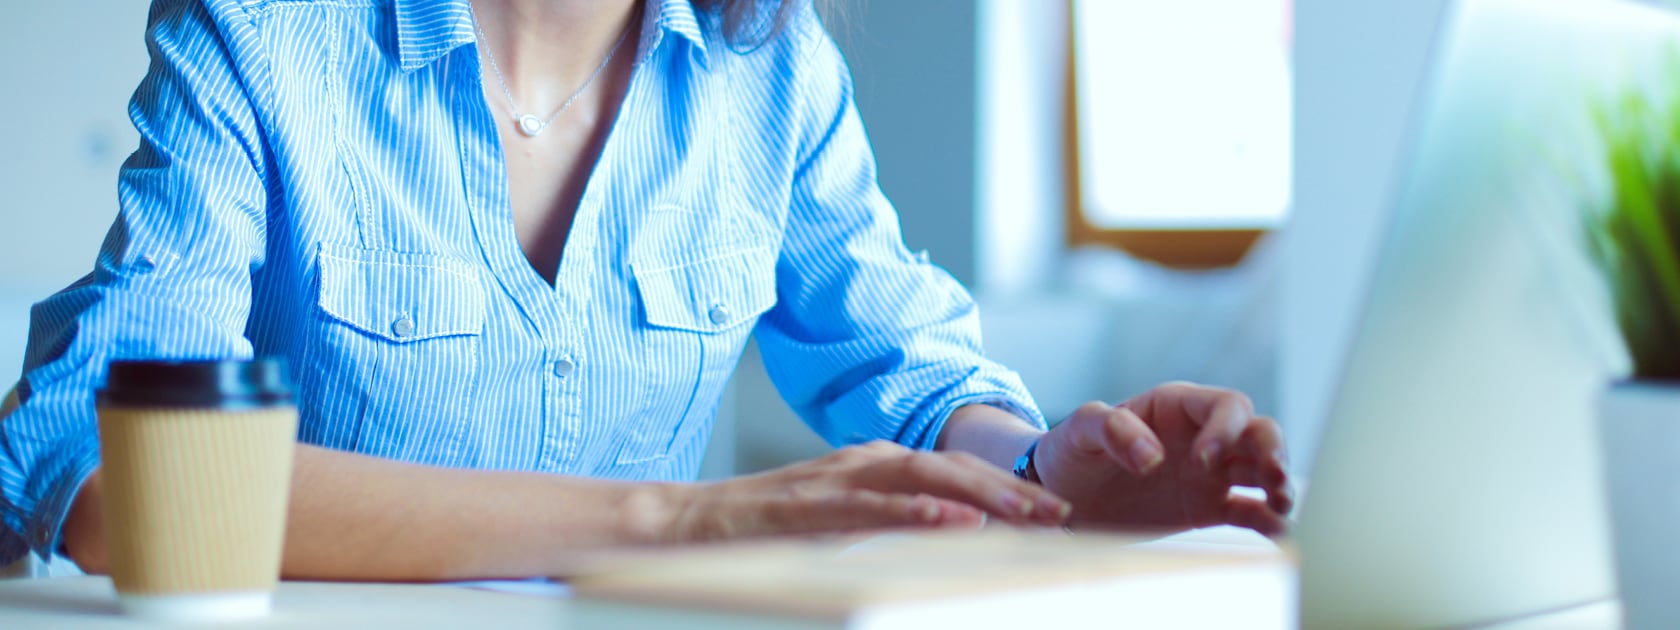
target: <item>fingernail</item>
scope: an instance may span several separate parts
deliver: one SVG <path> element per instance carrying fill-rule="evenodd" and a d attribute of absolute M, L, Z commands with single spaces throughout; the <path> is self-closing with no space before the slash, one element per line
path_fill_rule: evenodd
<path fill-rule="evenodd" d="M 1065 519 L 1067 515 L 1071 510 L 1071 505 L 1063 501 L 1055 499 L 1050 499 L 1037 503 L 1037 512 L 1036 516 L 1042 519 L 1060 521 Z"/>
<path fill-rule="evenodd" d="M 920 518 L 925 521 L 934 521 L 938 519 L 940 515 L 940 506 L 936 503 L 928 503 L 920 508 L 919 513 Z"/>
<path fill-rule="evenodd" d="M 1137 471 L 1141 474 L 1150 472 L 1160 464 L 1163 458 L 1159 450 L 1148 440 L 1140 438 L 1133 442 L 1129 450 L 1129 454 Z"/>
<path fill-rule="evenodd" d="M 1212 470 L 1215 466 L 1220 449 L 1219 444 L 1215 442 L 1206 445 L 1200 449 L 1197 457 L 1201 464 L 1205 469 Z"/>
<path fill-rule="evenodd" d="M 1001 503 L 1005 508 L 1004 512 L 1008 513 L 1011 512 L 1021 516 L 1028 516 L 1032 514 L 1033 508 L 1033 502 L 1012 491 L 1005 491 L 1001 497 Z"/>

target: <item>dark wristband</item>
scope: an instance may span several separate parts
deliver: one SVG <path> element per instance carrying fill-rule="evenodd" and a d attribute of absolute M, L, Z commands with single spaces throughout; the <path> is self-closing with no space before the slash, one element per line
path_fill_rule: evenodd
<path fill-rule="evenodd" d="M 1041 483 L 1035 464 L 1035 455 L 1039 440 L 1035 439 L 1023 454 L 1016 459 L 1011 472 L 1019 478 L 1034 483 Z"/>

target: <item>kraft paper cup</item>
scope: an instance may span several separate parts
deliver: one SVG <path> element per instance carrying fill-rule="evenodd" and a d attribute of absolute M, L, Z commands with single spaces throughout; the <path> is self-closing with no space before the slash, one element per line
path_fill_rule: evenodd
<path fill-rule="evenodd" d="M 266 615 L 278 580 L 298 415 L 277 362 L 209 362 L 194 363 L 114 362 L 108 384 L 100 393 L 99 424 L 102 452 L 104 528 L 112 576 L 123 611 L 134 617 L 176 621 L 216 621 Z"/>

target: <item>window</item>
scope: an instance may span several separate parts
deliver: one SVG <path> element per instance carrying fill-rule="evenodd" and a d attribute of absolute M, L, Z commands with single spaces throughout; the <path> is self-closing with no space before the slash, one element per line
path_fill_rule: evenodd
<path fill-rule="evenodd" d="M 1282 223 L 1291 201 L 1291 80 L 1290 58 L 1291 0 L 1073 0 L 1069 155 L 1076 167 L 1070 169 L 1069 244 L 1113 244 L 1141 257 L 1180 267 L 1214 267 L 1235 264 L 1259 236 Z"/>

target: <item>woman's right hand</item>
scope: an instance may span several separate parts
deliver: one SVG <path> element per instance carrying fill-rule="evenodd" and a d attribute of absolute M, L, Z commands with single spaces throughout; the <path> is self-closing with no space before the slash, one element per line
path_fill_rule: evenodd
<path fill-rule="evenodd" d="M 748 476 L 689 487 L 675 507 L 667 533 L 671 542 L 702 542 L 761 536 L 789 535 L 921 527 L 977 527 L 986 515 L 1015 523 L 1053 525 L 1064 523 L 1071 509 L 1069 503 L 1040 486 L 1018 478 L 967 453 L 915 451 L 890 442 L 876 442 L 842 449 L 822 458 Z"/>

